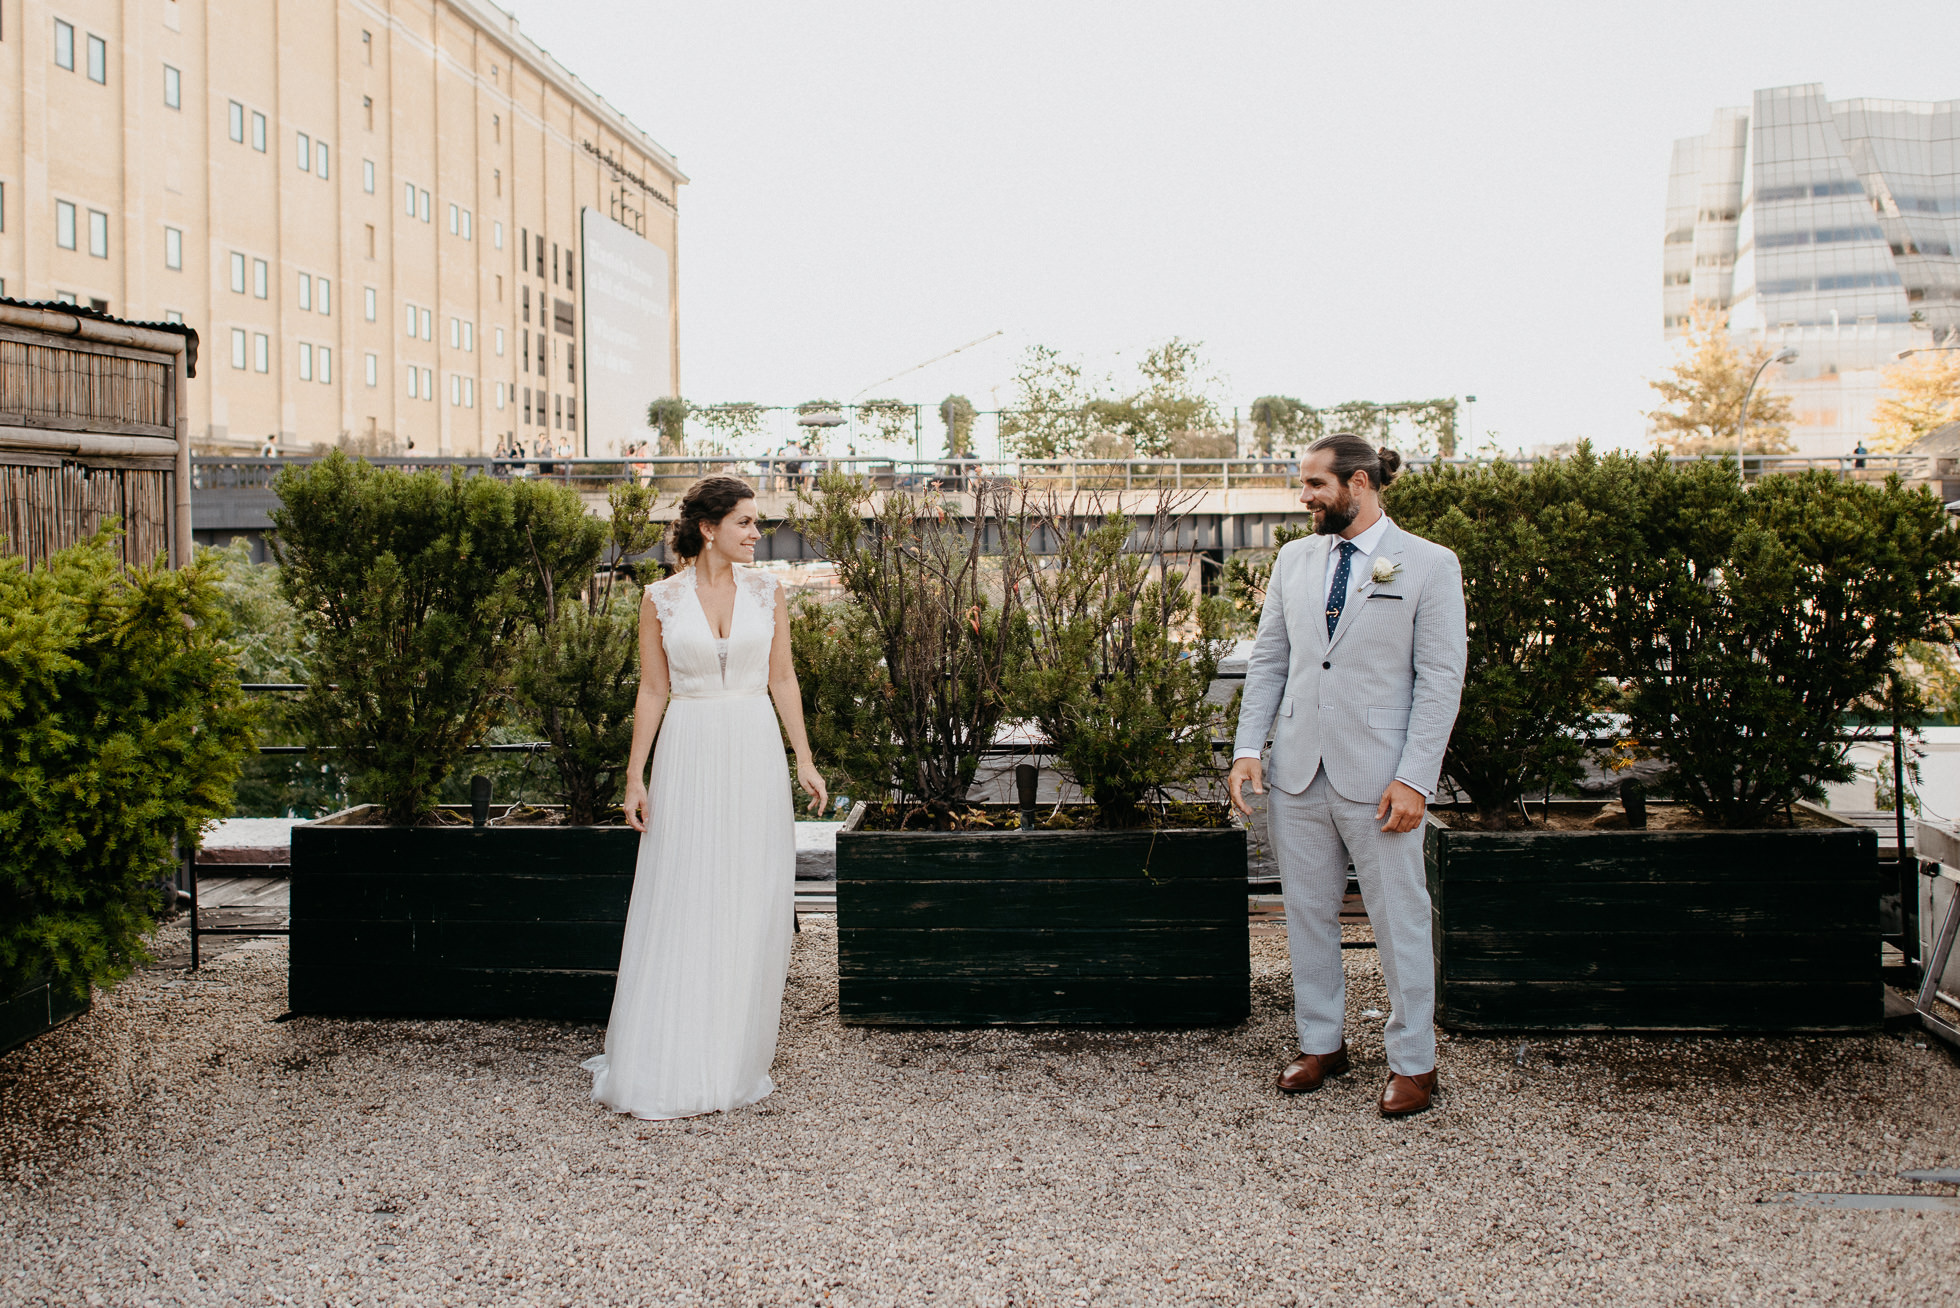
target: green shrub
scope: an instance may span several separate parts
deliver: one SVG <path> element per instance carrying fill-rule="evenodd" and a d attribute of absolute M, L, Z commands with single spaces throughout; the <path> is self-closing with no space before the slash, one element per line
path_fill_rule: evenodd
<path fill-rule="evenodd" d="M 635 704 L 640 682 L 638 639 L 639 587 L 619 584 L 624 574 L 617 565 L 595 578 L 585 555 L 566 553 L 559 563 L 575 570 L 553 573 L 541 559 L 536 563 L 545 593 L 545 616 L 526 641 L 516 669 L 516 700 L 527 724 L 553 745 L 550 757 L 558 782 L 554 798 L 565 805 L 567 821 L 580 825 L 596 824 L 620 804 L 626 782 Z M 604 546 L 616 565 L 652 550 L 665 531 L 651 520 L 657 494 L 649 487 L 620 483 L 609 491 L 610 516 L 604 527 Z"/>
<path fill-rule="evenodd" d="M 547 481 L 378 469 L 335 452 L 316 464 L 285 468 L 276 485 L 282 505 L 273 515 L 282 585 L 315 642 L 298 716 L 311 743 L 333 746 L 341 753 L 355 789 L 374 797 L 387 821 L 404 824 L 427 820 L 444 780 L 501 714 L 508 699 L 519 633 L 543 619 L 547 605 L 542 577 L 588 574 L 601 548 L 605 528 L 587 515 L 575 491 Z"/>
<path fill-rule="evenodd" d="M 814 493 L 800 490 L 793 520 L 799 531 L 833 562 L 857 612 L 847 629 L 859 621 L 884 665 L 888 693 L 864 713 L 865 731 L 893 745 L 888 775 L 860 779 L 868 785 L 919 803 L 939 826 L 949 826 L 954 805 L 963 804 L 985 747 L 991 743 L 1006 706 L 1004 692 L 1009 663 L 1018 647 L 1019 602 L 1011 562 L 988 551 L 988 520 L 1003 518 L 1009 509 L 1005 493 L 983 493 L 985 512 L 968 517 L 957 503 L 902 491 L 886 492 L 871 513 L 874 491 L 868 482 L 839 473 L 824 473 Z"/>
<path fill-rule="evenodd" d="M 1152 516 L 1134 522 L 1090 494 L 1085 498 L 1031 500 L 1001 526 L 1016 556 L 1026 598 L 1025 642 L 1008 697 L 1014 715 L 1036 724 L 1049 740 L 1058 766 L 1097 806 L 1100 826 L 1125 829 L 1147 821 L 1146 801 L 1167 802 L 1171 791 L 1217 775 L 1211 737 L 1224 718 L 1224 707 L 1206 700 L 1220 658 L 1229 647 L 1230 605 L 1225 599 L 1193 596 L 1179 574 L 1153 575 L 1163 550 L 1175 540 L 1176 515 L 1161 498 Z"/>
<path fill-rule="evenodd" d="M 1389 515 L 1404 529 L 1454 550 L 1462 565 L 1470 645 L 1461 705 L 1444 763 L 1444 774 L 1469 797 L 1486 826 L 1511 826 L 1520 796 L 1567 787 L 1582 775 L 1581 763 L 1600 708 L 1599 682 L 1609 667 L 1599 633 L 1608 593 L 1601 561 L 1635 549 L 1630 481 L 1639 465 L 1625 456 L 1596 457 L 1584 444 L 1572 458 L 1541 460 L 1524 469 L 1502 462 L 1465 466 L 1442 465 L 1397 479 L 1384 496 Z"/>
<path fill-rule="evenodd" d="M 900 765 L 888 713 L 891 690 L 877 636 L 863 609 L 849 600 L 825 602 L 804 593 L 793 598 L 790 607 L 791 647 L 812 754 L 833 795 L 885 803 Z M 805 800 L 799 789 L 799 812 Z"/>
<path fill-rule="evenodd" d="M 45 971 L 74 998 L 116 981 L 144 957 L 143 938 L 154 925 L 157 882 L 174 871 L 173 842 L 189 842 L 207 821 L 227 814 L 242 757 L 253 746 L 252 720 L 220 612 L 217 571 L 203 561 L 174 572 L 159 565 L 122 571 L 107 532 L 54 556 L 44 568 L 29 574 L 18 557 L 0 557 L 0 985 L 7 994 Z"/>
<path fill-rule="evenodd" d="M 1633 734 L 1666 756 L 1673 794 L 1718 827 L 1753 827 L 1781 820 L 1796 799 L 1821 799 L 1825 783 L 1848 780 L 1854 772 L 1840 738 L 1859 702 L 1880 697 L 1908 640 L 1951 641 L 1960 608 L 1960 536 L 1948 528 L 1940 501 L 1928 490 L 1906 490 L 1895 477 L 1882 487 L 1842 480 L 1824 471 L 1764 478 L 1744 492 L 1731 463 L 1695 463 L 1676 468 L 1657 458 L 1636 468 L 1628 510 L 1641 535 L 1631 551 L 1601 557 L 1613 596 L 1607 623 Z"/>

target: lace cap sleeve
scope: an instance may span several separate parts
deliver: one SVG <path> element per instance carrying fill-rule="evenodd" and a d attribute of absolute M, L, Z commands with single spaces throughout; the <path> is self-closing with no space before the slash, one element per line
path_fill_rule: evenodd
<path fill-rule="evenodd" d="M 670 625 L 682 600 L 686 597 L 692 576 L 691 570 L 684 570 L 676 575 L 645 586 L 645 594 L 654 606 L 656 615 L 664 628 Z"/>
<path fill-rule="evenodd" d="M 748 595 L 758 603 L 773 612 L 779 581 L 772 573 L 749 569 L 739 569 L 737 573 L 738 581 Z"/>

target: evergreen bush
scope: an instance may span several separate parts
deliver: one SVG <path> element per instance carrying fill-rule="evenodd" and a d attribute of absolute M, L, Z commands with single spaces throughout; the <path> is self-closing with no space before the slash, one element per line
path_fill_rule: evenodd
<path fill-rule="evenodd" d="M 595 825 L 619 806 L 626 781 L 635 703 L 640 682 L 638 627 L 640 591 L 626 570 L 628 560 L 652 550 L 665 531 L 651 520 L 657 496 L 651 487 L 620 483 L 609 491 L 610 516 L 603 526 L 604 548 L 614 565 L 595 577 L 584 552 L 560 552 L 558 562 L 574 570 L 554 573 L 539 556 L 536 565 L 545 600 L 543 620 L 527 638 L 516 669 L 516 699 L 527 723 L 554 747 L 550 755 L 558 780 L 555 797 L 566 807 L 566 820 L 573 825 Z"/>
<path fill-rule="evenodd" d="M 1825 784 L 1853 776 L 1842 737 L 1861 702 L 1881 697 L 1908 640 L 1950 641 L 1960 614 L 1960 535 L 1949 529 L 1941 503 L 1929 489 L 1908 490 L 1894 477 L 1881 486 L 1849 481 L 1821 471 L 1766 477 L 1743 490 L 1731 460 L 1672 466 L 1659 457 L 1637 467 L 1626 509 L 1640 533 L 1631 550 L 1599 556 L 1611 593 L 1606 629 L 1622 685 L 1631 734 L 1667 758 L 1673 795 L 1717 827 L 1742 828 L 1783 822 L 1796 799 L 1822 799 Z"/>
<path fill-rule="evenodd" d="M 1520 819 L 1519 798 L 1563 788 L 1578 780 L 1600 707 L 1599 681 L 1610 669 L 1599 633 L 1608 593 L 1602 560 L 1632 551 L 1637 533 L 1629 494 L 1638 463 L 1620 454 L 1600 459 L 1585 444 L 1569 459 L 1542 459 L 1523 469 L 1504 461 L 1466 466 L 1441 464 L 1397 479 L 1386 491 L 1385 507 L 1399 527 L 1454 550 L 1462 564 L 1470 646 L 1462 701 L 1444 763 L 1444 773 L 1473 803 L 1484 826 L 1505 827 Z"/>
<path fill-rule="evenodd" d="M 1161 498 L 1150 517 L 1133 521 L 1094 495 L 1031 499 L 1003 523 L 1025 592 L 1024 645 L 1008 699 L 1015 716 L 1033 722 L 1047 736 L 1060 770 L 1096 804 L 1103 828 L 1130 828 L 1148 821 L 1147 801 L 1168 802 L 1172 791 L 1218 776 L 1212 737 L 1226 710 L 1206 697 L 1229 642 L 1232 606 L 1222 598 L 1193 596 L 1181 575 L 1159 567 L 1163 551 L 1175 541 L 1176 516 L 1169 501 Z"/>
<path fill-rule="evenodd" d="M 145 957 L 143 942 L 158 907 L 155 885 L 174 871 L 174 841 L 186 846 L 207 821 L 226 815 L 242 759 L 253 744 L 252 709 L 245 701 L 219 606 L 217 571 L 202 561 L 173 572 L 162 565 L 122 570 L 108 532 L 54 555 L 44 568 L 28 573 L 17 556 L 0 557 L 0 988 L 5 995 L 44 973 L 74 999 L 120 979 Z"/>
<path fill-rule="evenodd" d="M 315 464 L 285 468 L 275 485 L 282 504 L 273 514 L 282 585 L 314 641 L 307 676 L 310 687 L 296 713 L 311 743 L 336 747 L 356 789 L 372 797 L 389 823 L 424 822 L 434 811 L 443 781 L 506 708 L 520 632 L 541 622 L 548 608 L 543 578 L 588 575 L 602 546 L 605 527 L 587 515 L 576 491 L 549 481 L 379 468 L 335 452 Z"/>

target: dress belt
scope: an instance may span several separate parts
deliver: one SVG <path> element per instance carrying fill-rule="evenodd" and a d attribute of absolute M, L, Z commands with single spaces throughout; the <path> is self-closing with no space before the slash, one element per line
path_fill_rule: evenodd
<path fill-rule="evenodd" d="M 733 699 L 767 699 L 768 691 L 750 691 L 726 690 L 701 693 L 688 693 L 670 692 L 670 699 L 677 701 Z"/>

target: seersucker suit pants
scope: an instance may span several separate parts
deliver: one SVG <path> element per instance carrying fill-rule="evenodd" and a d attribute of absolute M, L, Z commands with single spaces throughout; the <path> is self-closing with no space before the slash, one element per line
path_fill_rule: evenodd
<path fill-rule="evenodd" d="M 1329 1054 L 1340 1047 L 1344 1037 L 1345 993 L 1339 913 L 1351 861 L 1374 932 L 1392 1009 L 1383 1037 L 1390 1071 L 1409 1076 L 1435 1068 L 1435 977 L 1431 933 L 1431 903 L 1426 884 L 1423 825 L 1408 833 L 1384 833 L 1375 815 L 1379 800 L 1362 803 L 1338 795 L 1322 768 L 1305 790 L 1296 794 L 1268 786 L 1269 835 L 1280 870 L 1293 978 L 1300 1051 L 1311 1054 Z"/>

